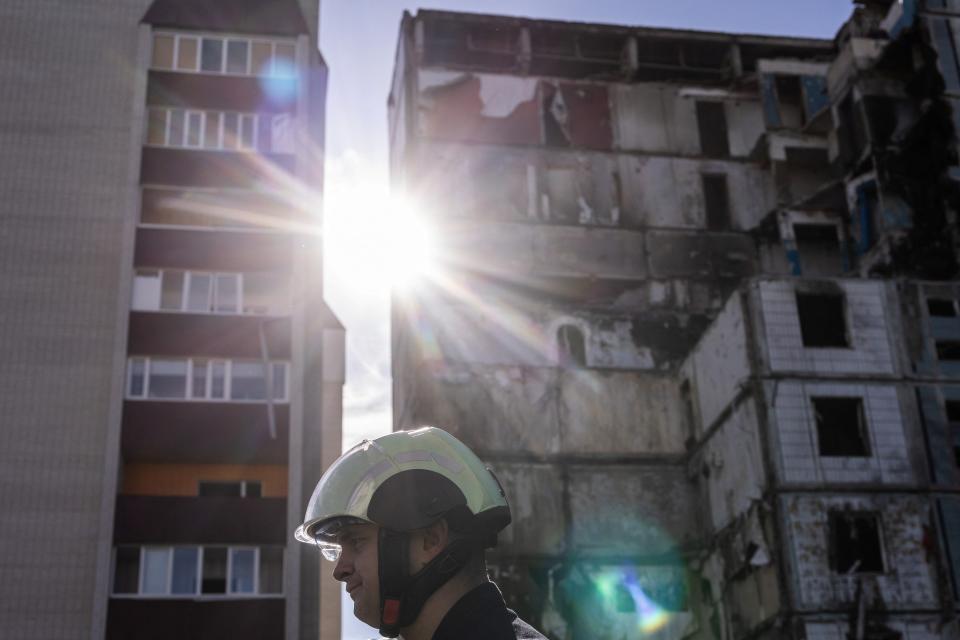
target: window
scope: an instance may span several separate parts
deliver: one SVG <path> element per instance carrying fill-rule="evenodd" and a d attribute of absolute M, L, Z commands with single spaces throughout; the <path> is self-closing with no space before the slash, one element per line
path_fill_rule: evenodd
<path fill-rule="evenodd" d="M 135 272 L 132 305 L 133 310 L 153 311 L 158 310 L 178 312 L 263 315 L 268 314 L 281 315 L 289 312 L 290 304 L 289 281 L 285 275 L 274 273 L 233 274 L 196 272 L 173 270 L 142 269 Z"/>
<path fill-rule="evenodd" d="M 131 399 L 175 399 L 197 401 L 265 401 L 267 385 L 265 373 L 272 377 L 272 400 L 279 402 L 288 402 L 288 362 L 272 362 L 265 368 L 262 361 L 247 361 L 213 360 L 202 358 L 186 359 L 131 357 L 128 363 L 127 386 L 127 397 Z"/>
<path fill-rule="evenodd" d="M 729 228 L 730 224 L 729 199 L 728 195 L 727 176 L 723 174 L 701 174 L 705 208 L 706 224 L 708 230 L 724 230 Z"/>
<path fill-rule="evenodd" d="M 796 296 L 797 306 L 803 345 L 807 347 L 819 348 L 830 347 L 848 347 L 848 342 L 844 310 L 844 296 L 840 294 L 823 294 L 801 293 L 797 292 Z"/>
<path fill-rule="evenodd" d="M 147 388 L 147 397 L 165 399 L 186 397 L 188 362 L 184 360 L 150 359 L 149 364 L 149 374 Z"/>
<path fill-rule="evenodd" d="M 871 455 L 864 416 L 862 400 L 858 398 L 832 397 L 811 397 L 814 411 L 819 445 L 819 455 L 826 457 L 867 457 Z"/>
<path fill-rule="evenodd" d="M 259 498 L 262 494 L 261 483 L 258 481 L 200 481 L 198 488 L 198 495 L 201 497 L 238 497 Z"/>
<path fill-rule="evenodd" d="M 174 36 L 158 34 L 154 38 L 153 42 L 152 61 L 152 67 L 159 69 L 173 69 L 175 40 Z"/>
<path fill-rule="evenodd" d="M 226 72 L 236 74 L 246 74 L 249 68 L 248 53 L 250 46 L 248 41 L 244 40 L 229 40 L 227 43 L 227 49 Z"/>
<path fill-rule="evenodd" d="M 141 567 L 142 567 L 140 593 L 155 595 L 168 593 L 169 588 L 168 581 L 170 569 L 170 548 L 143 548 Z"/>
<path fill-rule="evenodd" d="M 247 400 L 264 399 L 266 395 L 266 384 L 264 366 L 259 362 L 236 362 L 231 366 L 230 397 L 234 400 Z"/>
<path fill-rule="evenodd" d="M 927 298 L 927 304 L 928 312 L 931 317 L 957 317 L 956 301 L 952 299 Z"/>
<path fill-rule="evenodd" d="M 283 590 L 283 548 L 279 547 L 264 547 L 260 549 L 259 582 L 259 592 L 262 594 L 280 594 Z"/>
<path fill-rule="evenodd" d="M 176 61 L 177 59 L 176 69 L 183 71 L 197 71 L 198 65 L 199 42 L 197 38 L 182 36 L 176 37 Z"/>
<path fill-rule="evenodd" d="M 291 135 L 291 114 L 273 114 L 261 115 L 246 113 L 188 110 L 163 107 L 150 107 L 148 115 L 148 123 L 144 143 L 148 145 L 213 150 L 254 150 L 258 148 L 279 153 L 294 153 L 295 148 Z"/>
<path fill-rule="evenodd" d="M 699 101 L 696 104 L 696 114 L 700 139 L 701 152 L 708 157 L 715 158 L 724 158 L 730 156 L 725 109 L 723 102 Z"/>
<path fill-rule="evenodd" d="M 936 341 L 935 346 L 938 361 L 960 361 L 960 341 Z"/>
<path fill-rule="evenodd" d="M 240 274 L 217 274 L 215 280 L 215 287 L 213 311 L 217 313 L 238 313 L 240 309 Z"/>
<path fill-rule="evenodd" d="M 154 34 L 151 68 L 161 70 L 259 76 L 292 76 L 295 72 L 295 44 L 288 42 L 263 40 L 237 37 L 225 38 L 211 35 L 200 37 L 182 34 L 158 32 Z"/>
<path fill-rule="evenodd" d="M 208 38 L 204 37 L 202 41 L 201 56 L 201 64 L 200 66 L 202 71 L 219 72 L 223 71 L 223 40 L 218 38 Z"/>
<path fill-rule="evenodd" d="M 197 594 L 199 567 L 199 549 L 195 547 L 180 547 L 173 549 L 173 555 L 171 589 L 171 594 Z"/>
<path fill-rule="evenodd" d="M 235 594 L 252 594 L 256 592 L 256 549 L 250 548 L 231 548 L 230 553 L 230 569 L 229 592 Z"/>
<path fill-rule="evenodd" d="M 843 259 L 837 225 L 831 224 L 794 224 L 793 228 L 796 247 L 800 257 L 802 269 L 805 275 L 831 275 L 843 273 Z"/>
<path fill-rule="evenodd" d="M 830 566 L 833 571 L 842 574 L 869 573 L 884 573 L 884 568 L 879 517 L 872 513 L 842 512 L 834 511 L 829 514 L 828 525 L 829 529 L 830 557 Z"/>
<path fill-rule="evenodd" d="M 559 328 L 557 333 L 558 355 L 559 365 L 565 367 L 586 367 L 585 343 L 583 334 L 580 329 L 572 325 L 564 325 Z"/>
<path fill-rule="evenodd" d="M 131 397 L 146 397 L 146 360 L 141 358 L 131 358 L 129 366 L 129 390 L 128 392 Z"/>
<path fill-rule="evenodd" d="M 162 283 L 160 293 L 159 308 L 166 310 L 181 310 L 183 307 L 183 295 L 185 275 L 183 271 L 165 271 L 162 276 Z"/>

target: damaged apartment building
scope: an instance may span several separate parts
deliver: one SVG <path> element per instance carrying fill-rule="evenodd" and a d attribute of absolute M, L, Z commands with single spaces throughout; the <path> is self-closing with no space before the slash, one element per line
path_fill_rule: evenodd
<path fill-rule="evenodd" d="M 960 96 L 960 3 L 955 0 L 858 1 L 833 40 L 810 39 L 568 23 L 431 11 L 403 16 L 390 98 L 391 163 L 395 184 L 417 197 L 438 232 L 442 273 L 393 301 L 394 427 L 440 424 L 462 438 L 493 467 L 512 503 L 514 521 L 491 556 L 492 570 L 509 603 L 556 640 L 795 638 L 812 640 L 957 638 L 960 633 L 960 293 L 956 278 Z"/>

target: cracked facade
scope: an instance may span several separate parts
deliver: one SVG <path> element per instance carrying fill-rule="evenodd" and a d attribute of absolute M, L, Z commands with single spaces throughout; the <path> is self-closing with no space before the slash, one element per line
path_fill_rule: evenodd
<path fill-rule="evenodd" d="M 960 4 L 952 0 L 860 1 L 832 41 L 568 23 L 430 11 L 403 17 L 390 99 L 391 162 L 394 180 L 422 201 L 438 231 L 444 275 L 393 301 L 394 428 L 433 424 L 448 428 L 490 462 L 512 500 L 514 523 L 491 558 L 509 603 L 555 638 L 910 638 L 956 638 L 960 556 L 960 295 L 957 283 L 957 124 L 960 120 Z"/>

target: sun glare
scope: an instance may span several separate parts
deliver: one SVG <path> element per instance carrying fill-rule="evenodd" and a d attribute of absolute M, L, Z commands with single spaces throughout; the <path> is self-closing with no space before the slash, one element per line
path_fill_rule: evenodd
<path fill-rule="evenodd" d="M 423 215 L 410 200 L 390 194 L 385 191 L 358 185 L 331 187 L 325 207 L 325 252 L 328 274 L 342 285 L 351 289 L 407 289 L 431 274 L 434 267 L 434 251 L 432 235 Z"/>

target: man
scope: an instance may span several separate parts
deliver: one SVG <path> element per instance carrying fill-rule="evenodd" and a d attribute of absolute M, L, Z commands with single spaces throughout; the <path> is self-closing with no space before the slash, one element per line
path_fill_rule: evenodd
<path fill-rule="evenodd" d="M 495 545 L 498 532 L 510 523 L 510 511 L 503 491 L 492 472 L 468 448 L 444 430 L 428 428 L 393 433 L 371 441 L 365 441 L 345 453 L 322 476 L 310 500 L 303 524 L 296 531 L 297 540 L 318 545 L 325 558 L 336 562 L 334 578 L 345 583 L 357 617 L 387 637 L 402 636 L 404 640 L 547 640 L 507 608 L 497 586 L 487 579 L 484 550 Z"/>

